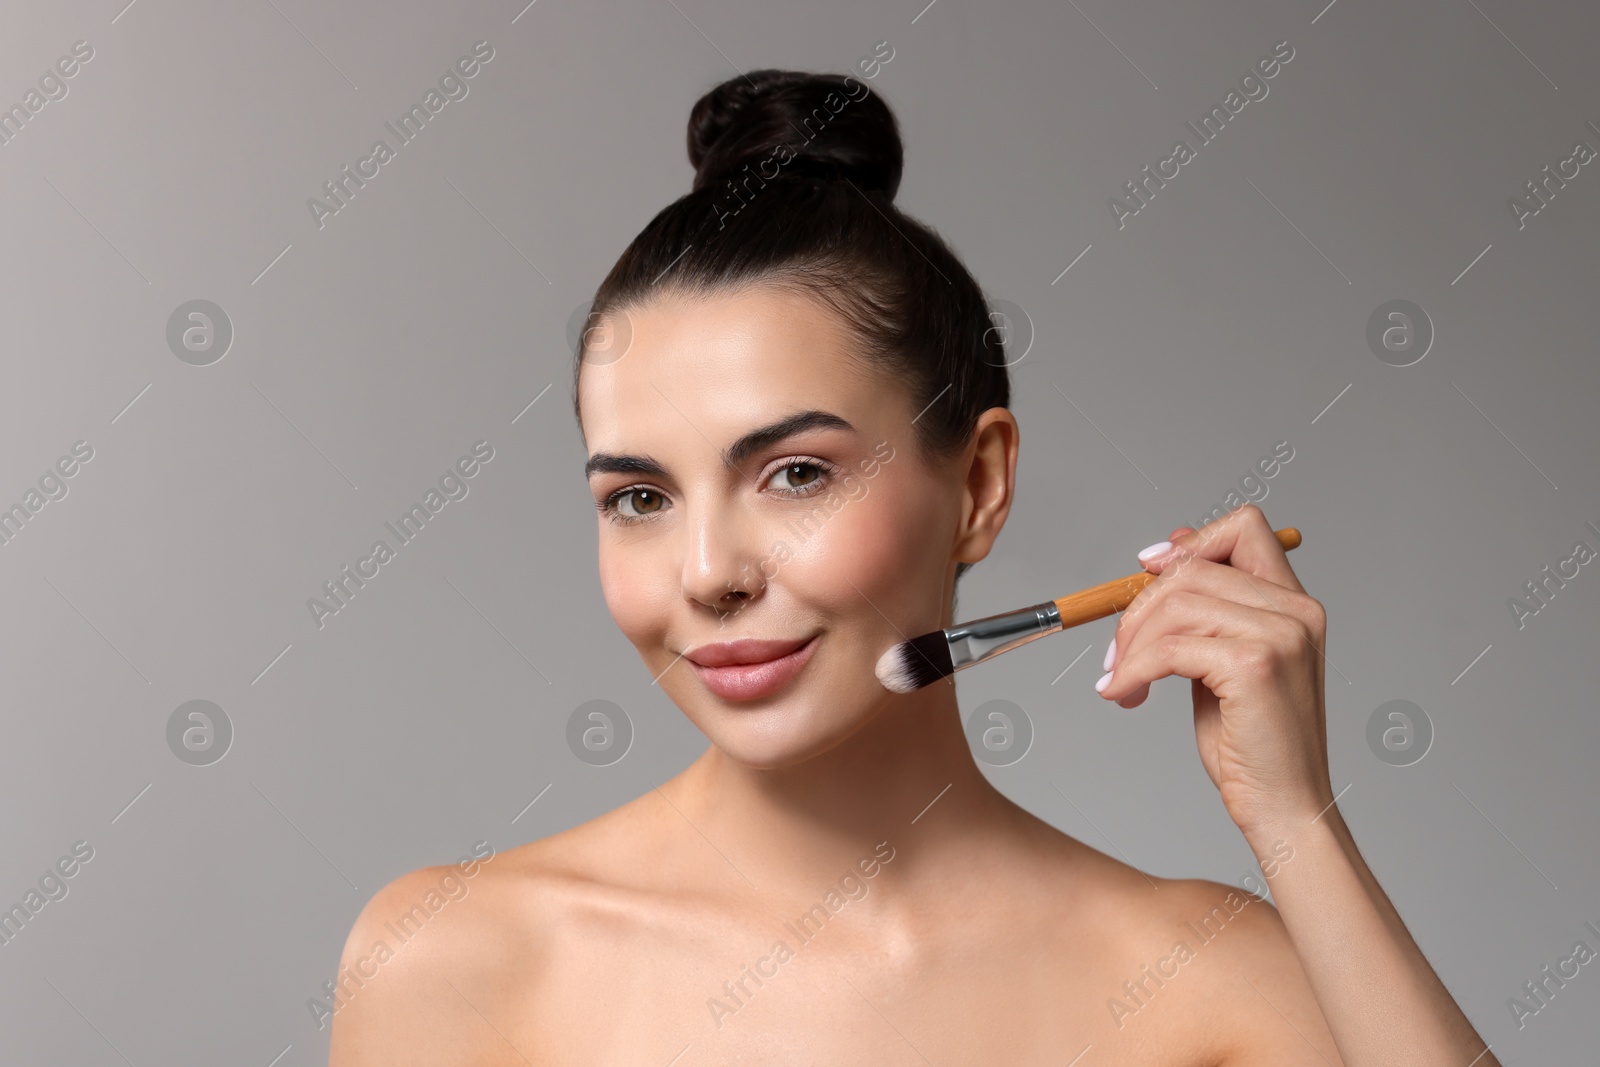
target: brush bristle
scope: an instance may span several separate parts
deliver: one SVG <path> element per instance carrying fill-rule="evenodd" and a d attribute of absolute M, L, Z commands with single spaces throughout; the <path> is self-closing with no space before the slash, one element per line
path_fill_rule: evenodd
<path fill-rule="evenodd" d="M 882 655 L 875 668 L 876 677 L 885 688 L 897 693 L 908 693 L 949 676 L 955 672 L 945 631 L 939 630 L 896 645 Z"/>

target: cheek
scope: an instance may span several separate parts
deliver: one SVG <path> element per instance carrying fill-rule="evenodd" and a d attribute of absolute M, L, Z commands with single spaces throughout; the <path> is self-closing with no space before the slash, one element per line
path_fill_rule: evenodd
<path fill-rule="evenodd" d="M 845 498 L 835 515 L 803 544 L 791 544 L 791 559 L 782 566 L 776 581 L 787 585 L 794 596 L 825 607 L 840 617 L 858 617 L 866 629 L 894 632 L 894 628 L 915 621 L 938 620 L 939 596 L 946 558 L 943 509 L 935 505 L 932 494 L 916 495 L 913 487 L 883 479 L 856 499 Z"/>
<path fill-rule="evenodd" d="M 651 563 L 649 553 L 636 546 L 618 545 L 609 547 L 602 544 L 598 556 L 598 572 L 606 605 L 618 628 L 634 643 L 659 644 L 659 636 L 664 633 L 671 594 L 663 578 L 671 572 Z"/>

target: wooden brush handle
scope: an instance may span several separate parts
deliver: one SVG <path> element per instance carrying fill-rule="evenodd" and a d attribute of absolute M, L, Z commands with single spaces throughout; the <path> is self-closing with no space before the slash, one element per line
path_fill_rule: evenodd
<path fill-rule="evenodd" d="M 1062 628 L 1066 629 L 1119 612 L 1128 607 L 1142 590 L 1160 575 L 1145 571 L 1121 577 L 1055 600 L 1054 604 L 1061 618 Z M 1285 550 L 1292 550 L 1301 544 L 1302 538 L 1299 529 L 1290 527 L 1275 531 L 1275 536 Z"/>

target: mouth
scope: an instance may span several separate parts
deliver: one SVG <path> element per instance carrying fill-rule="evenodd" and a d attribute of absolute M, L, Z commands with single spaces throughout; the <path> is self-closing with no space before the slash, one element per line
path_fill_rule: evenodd
<path fill-rule="evenodd" d="M 797 645 L 795 641 L 742 641 L 724 645 L 706 646 L 685 657 L 705 686 L 724 700 L 747 701 L 770 696 L 782 690 L 798 675 L 812 656 L 818 643 L 819 633 Z"/>

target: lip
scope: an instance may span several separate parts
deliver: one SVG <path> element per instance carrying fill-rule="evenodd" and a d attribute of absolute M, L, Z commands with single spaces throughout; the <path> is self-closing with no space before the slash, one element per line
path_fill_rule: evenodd
<path fill-rule="evenodd" d="M 714 694 L 727 700 L 742 701 L 759 699 L 779 692 L 795 678 L 814 654 L 820 634 L 798 642 L 794 640 L 766 641 L 747 639 L 729 643 L 704 646 L 685 656 L 701 680 Z"/>
<path fill-rule="evenodd" d="M 812 638 L 762 640 L 751 638 L 744 638 L 731 642 L 707 644 L 686 652 L 685 656 L 693 662 L 706 667 L 721 667 L 739 665 L 754 665 L 776 660 L 796 651 Z"/>

